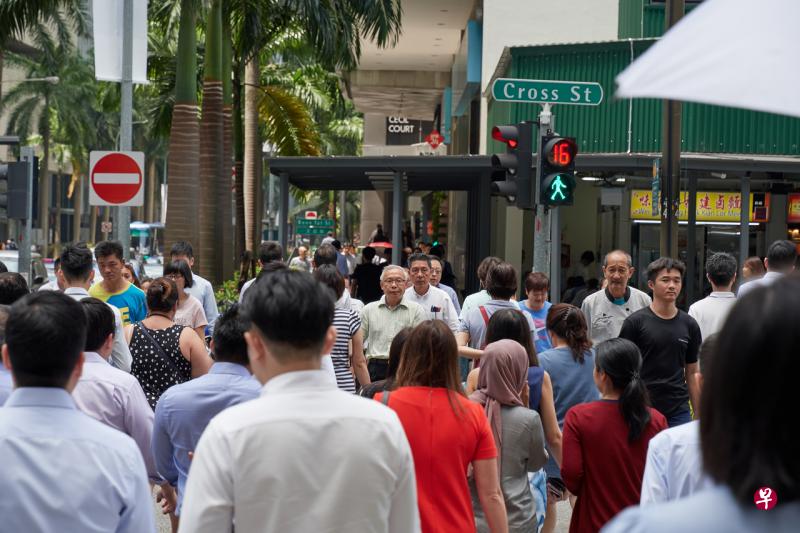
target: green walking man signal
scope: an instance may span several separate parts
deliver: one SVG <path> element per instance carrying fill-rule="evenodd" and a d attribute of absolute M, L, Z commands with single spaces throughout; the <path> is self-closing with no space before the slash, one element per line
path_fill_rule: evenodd
<path fill-rule="evenodd" d="M 574 201 L 574 194 L 576 183 L 574 176 L 575 160 L 577 153 L 577 145 L 574 138 L 562 137 L 550 134 L 542 136 L 541 140 L 542 154 L 538 171 L 538 177 L 540 185 L 540 204 L 548 206 L 572 205 Z"/>

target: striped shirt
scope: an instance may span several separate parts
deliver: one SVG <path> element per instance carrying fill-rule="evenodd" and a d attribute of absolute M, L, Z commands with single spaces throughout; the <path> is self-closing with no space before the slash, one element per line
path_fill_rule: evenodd
<path fill-rule="evenodd" d="M 361 327 L 361 320 L 358 314 L 349 309 L 341 308 L 336 308 L 333 323 L 337 333 L 336 340 L 331 353 L 338 386 L 341 389 L 352 393 L 356 392 L 355 380 L 352 372 L 350 369 L 350 355 L 349 342 Z"/>

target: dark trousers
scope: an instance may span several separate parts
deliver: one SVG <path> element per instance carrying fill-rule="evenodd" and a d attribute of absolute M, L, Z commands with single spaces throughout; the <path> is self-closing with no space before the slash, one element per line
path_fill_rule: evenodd
<path fill-rule="evenodd" d="M 384 359 L 370 358 L 368 361 L 368 370 L 371 382 L 373 382 L 386 379 L 388 370 L 388 359 Z"/>

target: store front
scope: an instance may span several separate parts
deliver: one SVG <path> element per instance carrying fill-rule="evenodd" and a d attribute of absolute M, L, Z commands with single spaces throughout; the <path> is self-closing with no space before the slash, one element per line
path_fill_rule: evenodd
<path fill-rule="evenodd" d="M 738 257 L 741 234 L 741 194 L 737 192 L 698 191 L 696 199 L 695 258 L 694 294 L 701 298 L 710 292 L 710 286 L 705 278 L 705 260 L 711 253 L 726 252 Z M 631 190 L 630 208 L 632 253 L 636 270 L 635 286 L 643 290 L 647 289 L 646 269 L 648 264 L 660 256 L 660 219 L 657 211 L 653 211 L 653 199 L 651 190 Z M 750 198 L 749 255 L 764 256 L 766 245 L 766 226 L 770 218 L 770 192 L 752 192 Z M 688 193 L 683 191 L 680 198 L 678 241 L 680 259 L 686 262 L 688 257 Z M 798 241 L 800 244 L 800 221 L 798 227 Z M 688 291 L 683 290 L 684 299 Z"/>

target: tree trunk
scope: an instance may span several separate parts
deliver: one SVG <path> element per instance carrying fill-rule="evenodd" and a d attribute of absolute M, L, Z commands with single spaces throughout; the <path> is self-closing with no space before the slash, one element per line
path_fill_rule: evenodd
<path fill-rule="evenodd" d="M 79 169 L 76 175 L 76 180 L 75 187 L 73 191 L 73 202 L 74 206 L 73 225 L 73 236 L 72 240 L 74 244 L 82 241 L 81 236 L 81 225 L 83 201 L 83 176 Z"/>
<path fill-rule="evenodd" d="M 233 105 L 233 114 L 234 166 L 235 212 L 236 216 L 235 231 L 235 257 L 240 260 L 245 249 L 246 237 L 246 223 L 244 197 L 244 134 L 242 116 L 242 96 L 241 79 L 238 73 L 234 78 Z"/>
<path fill-rule="evenodd" d="M 54 222 L 53 255 L 53 257 L 59 257 L 61 250 L 61 223 L 62 201 L 62 174 L 60 166 L 56 175 L 55 209 Z"/>
<path fill-rule="evenodd" d="M 214 0 L 208 14 L 206 34 L 202 108 L 200 124 L 200 179 L 199 202 L 199 273 L 215 284 L 220 284 L 223 280 L 218 256 L 222 253 L 220 206 L 225 200 L 220 194 L 218 184 L 222 179 L 221 172 L 223 133 L 222 107 L 223 93 L 221 78 L 221 5 L 219 0 Z"/>
<path fill-rule="evenodd" d="M 176 67 L 176 98 L 173 110 L 167 161 L 168 169 L 168 193 L 166 205 L 165 247 L 177 241 L 182 240 L 198 243 L 199 234 L 197 220 L 198 204 L 199 148 L 199 131 L 196 86 L 196 36 L 194 0 L 182 0 Z"/>
<path fill-rule="evenodd" d="M 229 14 L 223 14 L 222 25 L 221 62 L 221 75 L 223 91 L 222 112 L 223 127 L 222 132 L 220 171 L 217 187 L 219 199 L 219 216 L 218 227 L 221 236 L 219 240 L 220 245 L 219 262 L 222 280 L 233 279 L 235 252 L 232 219 L 233 184 L 232 167 L 233 134 L 232 113 L 233 108 L 231 74 L 232 70 L 232 44 L 230 18 Z"/>
<path fill-rule="evenodd" d="M 258 107 L 260 99 L 260 77 L 259 58 L 257 54 L 245 65 L 244 140 L 244 200 L 246 227 L 246 248 L 255 253 L 257 247 L 261 240 L 261 222 L 262 216 L 258 207 L 261 184 L 261 156 L 262 148 L 258 130 Z"/>

